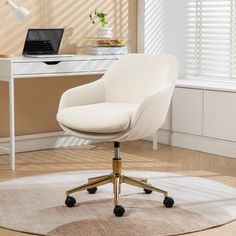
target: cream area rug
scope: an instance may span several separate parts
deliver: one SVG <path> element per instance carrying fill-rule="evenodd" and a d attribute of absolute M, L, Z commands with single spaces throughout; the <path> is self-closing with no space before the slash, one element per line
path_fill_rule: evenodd
<path fill-rule="evenodd" d="M 169 190 L 169 194 L 175 199 L 175 204 L 173 208 L 168 209 L 163 206 L 163 195 L 156 193 L 146 195 L 141 189 L 122 184 L 121 204 L 125 207 L 126 211 L 124 217 L 118 218 L 113 215 L 113 196 L 111 184 L 99 187 L 96 194 L 90 195 L 85 191 L 73 195 L 77 200 L 77 205 L 73 208 L 67 208 L 64 204 L 66 190 L 86 182 L 87 178 L 110 173 L 107 171 L 81 171 L 77 172 L 60 173 L 21 178 L 4 182 L 0 184 L 0 227 L 43 235 L 84 236 L 147 236 L 173 235 L 202 230 L 224 224 L 236 219 L 236 189 L 224 185 L 219 183 L 200 178 L 167 173 L 153 172 L 144 172 L 126 171 L 126 175 L 130 175 L 138 177 L 149 177 L 150 183 L 164 189 Z"/>

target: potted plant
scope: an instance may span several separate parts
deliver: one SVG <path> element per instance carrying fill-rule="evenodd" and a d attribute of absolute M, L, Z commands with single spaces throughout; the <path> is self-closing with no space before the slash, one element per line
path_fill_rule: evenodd
<path fill-rule="evenodd" d="M 112 32 L 112 28 L 108 27 L 107 28 L 108 23 L 107 18 L 107 14 L 102 12 L 97 12 L 97 10 L 95 10 L 95 12 L 89 16 L 92 23 L 92 24 L 96 24 L 97 20 L 100 24 L 100 27 L 97 32 L 97 37 L 100 38 L 112 38 L 113 34 Z"/>

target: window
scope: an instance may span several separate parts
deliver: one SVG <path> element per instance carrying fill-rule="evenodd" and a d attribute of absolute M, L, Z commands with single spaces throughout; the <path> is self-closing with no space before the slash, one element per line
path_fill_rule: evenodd
<path fill-rule="evenodd" d="M 236 27 L 235 14 L 236 16 L 236 0 L 186 0 L 186 29 L 185 74 L 186 76 L 190 76 L 226 78 L 232 78 L 236 79 L 236 37 L 235 31 Z"/>

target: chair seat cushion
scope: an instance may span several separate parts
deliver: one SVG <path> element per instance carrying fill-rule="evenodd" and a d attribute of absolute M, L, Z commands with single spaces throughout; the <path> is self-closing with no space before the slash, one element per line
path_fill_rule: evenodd
<path fill-rule="evenodd" d="M 127 130 L 129 127 L 132 115 L 136 110 L 138 106 L 137 104 L 115 103 L 96 103 L 96 104 L 68 107 L 63 109 L 58 112 L 57 118 L 58 122 L 64 126 L 71 129 L 76 130 L 79 132 L 98 133 L 106 133 L 104 134 L 120 132 Z"/>

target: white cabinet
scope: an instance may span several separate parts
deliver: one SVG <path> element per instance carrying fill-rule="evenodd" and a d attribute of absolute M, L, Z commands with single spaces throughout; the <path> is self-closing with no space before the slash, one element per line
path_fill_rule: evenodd
<path fill-rule="evenodd" d="M 166 129 L 171 130 L 175 132 L 197 135 L 204 137 L 208 137 L 216 139 L 226 140 L 231 141 L 236 141 L 236 93 L 232 92 L 216 91 L 203 89 L 199 89 L 183 88 L 179 87 L 175 89 L 172 101 L 172 112 L 170 112 L 162 129 Z M 171 125 L 171 119 L 172 121 L 172 128 Z"/>
<path fill-rule="evenodd" d="M 178 88 L 176 88 L 174 92 L 172 103 L 172 130 L 176 132 L 189 133 L 189 134 L 202 135 L 202 127 L 203 127 L 202 123 L 203 109 L 202 105 L 203 103 L 203 91 L 198 89 Z"/>
<path fill-rule="evenodd" d="M 174 92 L 172 100 L 172 104 L 165 123 L 162 127 L 163 132 L 159 132 L 159 140 L 163 143 L 181 147 L 219 155 L 227 156 L 235 158 L 236 156 L 236 83 L 208 81 L 188 80 L 178 81 Z"/>
<path fill-rule="evenodd" d="M 226 140 L 236 141 L 236 93 L 225 92 L 215 91 L 204 91 L 204 114 L 203 121 L 204 119 L 203 127 L 204 127 L 203 131 L 203 135 L 209 137 Z"/>

